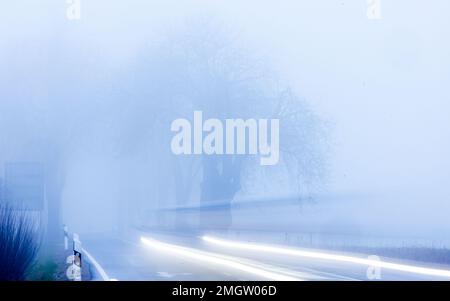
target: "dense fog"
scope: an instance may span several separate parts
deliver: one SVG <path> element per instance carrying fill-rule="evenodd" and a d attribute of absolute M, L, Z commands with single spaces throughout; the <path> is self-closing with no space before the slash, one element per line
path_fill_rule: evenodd
<path fill-rule="evenodd" d="M 444 0 L 420 1 L 383 1 L 381 20 L 367 19 L 367 1 L 284 1 L 275 5 L 273 1 L 130 1 L 82 0 L 80 20 L 67 20 L 65 1 L 30 1 L 19 0 L 1 4 L 0 18 L 0 163 L 15 162 L 43 162 L 46 173 L 46 215 L 57 217 L 52 225 L 56 227 L 63 223 L 81 233 L 117 231 L 127 227 L 171 227 L 210 223 L 219 228 L 278 229 L 285 231 L 346 231 L 382 236 L 416 237 L 445 241 L 449 234 L 450 180 L 450 43 L 449 2 Z M 280 119 L 280 160 L 275 166 L 260 166 L 258 155 L 218 156 L 197 155 L 177 156 L 171 152 L 171 122 L 178 118 L 193 119 L 195 109 L 202 111 L 205 118 Z M 220 213 L 206 210 L 199 219 L 195 209 L 217 203 Z"/>

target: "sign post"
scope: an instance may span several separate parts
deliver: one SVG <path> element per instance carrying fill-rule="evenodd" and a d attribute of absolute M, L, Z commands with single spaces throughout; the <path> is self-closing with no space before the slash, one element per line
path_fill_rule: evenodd
<path fill-rule="evenodd" d="M 64 233 L 64 248 L 67 252 L 68 248 L 68 239 L 69 241 L 68 234 L 68 228 L 65 224 L 63 229 Z"/>

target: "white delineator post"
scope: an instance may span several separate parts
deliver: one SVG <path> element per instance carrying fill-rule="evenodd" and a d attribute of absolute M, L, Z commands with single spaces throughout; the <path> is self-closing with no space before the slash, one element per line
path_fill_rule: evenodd
<path fill-rule="evenodd" d="M 81 242 L 79 238 L 79 235 L 74 233 L 73 236 L 73 263 L 72 265 L 74 279 L 73 277 L 74 282 L 75 281 L 81 281 L 82 258 L 82 254 L 81 252 L 82 248 L 81 246 Z"/>

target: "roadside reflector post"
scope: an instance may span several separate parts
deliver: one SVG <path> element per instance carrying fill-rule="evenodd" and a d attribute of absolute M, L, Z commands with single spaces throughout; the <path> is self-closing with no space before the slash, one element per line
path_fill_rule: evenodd
<path fill-rule="evenodd" d="M 81 281 L 82 258 L 82 254 L 81 249 L 82 251 L 81 242 L 78 234 L 74 233 L 73 236 L 73 262 L 72 266 L 73 274 L 74 278 L 72 279 L 75 281 Z"/>

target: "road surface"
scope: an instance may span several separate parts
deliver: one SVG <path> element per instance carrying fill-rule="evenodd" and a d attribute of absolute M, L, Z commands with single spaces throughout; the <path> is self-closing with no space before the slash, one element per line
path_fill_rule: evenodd
<path fill-rule="evenodd" d="M 450 267 L 438 267 L 420 263 L 381 258 L 381 265 L 376 257 L 370 257 L 366 254 L 337 253 L 326 250 L 315 250 L 265 244 L 261 242 L 252 242 L 233 240 L 222 237 L 207 237 L 195 232 L 177 233 L 133 231 L 124 236 L 108 235 L 91 237 L 87 236 L 82 238 L 83 248 L 89 252 L 90 261 L 95 260 L 94 270 L 95 280 L 178 280 L 295 280 L 450 280 Z"/>

